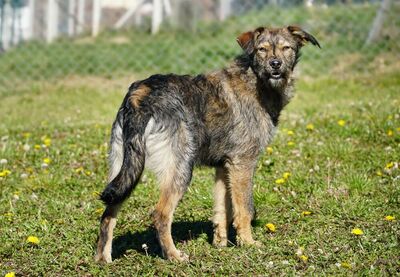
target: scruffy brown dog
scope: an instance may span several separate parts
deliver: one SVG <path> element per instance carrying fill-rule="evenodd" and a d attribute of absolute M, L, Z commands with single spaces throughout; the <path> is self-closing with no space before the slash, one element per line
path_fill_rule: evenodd
<path fill-rule="evenodd" d="M 253 215 L 252 179 L 259 154 L 273 138 L 281 110 L 293 96 L 293 69 L 298 61 L 300 48 L 308 42 L 320 46 L 314 37 L 295 25 L 283 28 L 259 28 L 241 35 L 236 39 L 244 51 L 230 66 L 221 70 L 198 76 L 154 75 L 147 79 L 132 84 L 119 110 L 112 128 L 109 183 L 100 197 L 107 207 L 101 219 L 100 232 L 95 260 L 100 261 L 111 262 L 111 250 L 113 233 L 119 208 L 137 184 L 145 167 L 155 172 L 160 183 L 160 198 L 153 213 L 154 223 L 163 253 L 167 259 L 182 261 L 189 259 L 187 255 L 176 249 L 171 234 L 171 227 L 174 210 L 190 183 L 193 169 L 196 164 L 216 167 L 216 180 L 214 194 L 214 234 L 213 245 L 226 247 L 228 226 L 232 223 L 237 232 L 238 244 L 253 244 L 258 243 L 253 239 L 250 225 Z"/>

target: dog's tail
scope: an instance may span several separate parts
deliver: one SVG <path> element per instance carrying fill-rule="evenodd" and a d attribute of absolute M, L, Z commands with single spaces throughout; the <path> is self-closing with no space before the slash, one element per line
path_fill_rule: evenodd
<path fill-rule="evenodd" d="M 113 125 L 112 130 L 109 156 L 110 172 L 108 180 L 108 184 L 100 196 L 100 199 L 107 205 L 113 205 L 121 203 L 127 198 L 138 183 L 144 169 L 145 159 L 145 144 L 143 136 L 148 121 L 135 111 L 131 105 L 128 97 L 126 97 L 119 111 L 116 119 Z"/>

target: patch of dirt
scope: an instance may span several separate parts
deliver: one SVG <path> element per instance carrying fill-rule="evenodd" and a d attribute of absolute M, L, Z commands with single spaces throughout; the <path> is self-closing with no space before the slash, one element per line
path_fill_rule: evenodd
<path fill-rule="evenodd" d="M 400 72 L 400 56 L 398 53 L 397 55 L 393 53 L 383 53 L 381 54 L 376 56 L 372 62 L 371 60 L 371 64 L 374 65 L 374 72 L 380 74 L 385 73 L 396 72 Z"/>
<path fill-rule="evenodd" d="M 343 55 L 338 59 L 336 64 L 332 69 L 332 74 L 337 75 L 341 75 L 345 73 L 350 73 L 351 71 L 351 69 L 350 68 L 355 64 L 361 60 L 362 56 L 361 54 L 357 53 L 352 53 L 354 54 L 349 54 Z"/>
<path fill-rule="evenodd" d="M 133 75 L 113 78 L 108 78 L 97 76 L 86 76 L 72 75 L 56 81 L 55 84 L 69 88 L 74 88 L 85 87 L 99 89 L 105 88 L 116 89 L 120 90 L 121 89 L 125 90 L 135 81 L 141 79 L 138 77 Z"/>
<path fill-rule="evenodd" d="M 120 45 L 125 44 L 129 44 L 130 42 L 129 38 L 124 36 L 118 36 L 111 38 L 109 41 L 114 44 Z"/>

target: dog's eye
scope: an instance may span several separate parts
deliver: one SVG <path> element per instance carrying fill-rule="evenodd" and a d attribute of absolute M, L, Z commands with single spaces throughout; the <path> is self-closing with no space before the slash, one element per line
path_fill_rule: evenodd
<path fill-rule="evenodd" d="M 282 48 L 283 50 L 284 51 L 291 49 L 291 47 L 289 46 L 285 46 Z"/>
<path fill-rule="evenodd" d="M 261 47 L 257 49 L 259 50 L 257 51 L 261 52 L 265 52 L 268 50 L 264 47 Z"/>

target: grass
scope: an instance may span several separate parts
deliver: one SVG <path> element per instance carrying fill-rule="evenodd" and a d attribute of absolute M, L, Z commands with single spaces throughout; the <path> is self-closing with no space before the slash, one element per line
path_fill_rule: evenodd
<path fill-rule="evenodd" d="M 36 42 L 13 49 L 0 57 L 0 96 L 0 177 L 0 195 L 0 276 L 10 271 L 22 276 L 49 276 L 218 275 L 395 275 L 400 272 L 400 168 L 400 68 L 398 60 L 398 17 L 392 15 L 390 26 L 384 27 L 383 40 L 367 48 L 362 46 L 377 6 L 355 5 L 332 8 L 261 10 L 230 19 L 222 24 L 202 23 L 196 33 L 163 32 L 153 37 L 136 31 L 108 32 L 93 40 L 82 38 L 72 42 L 62 39 L 49 46 Z M 196 168 L 191 186 L 175 213 L 173 236 L 178 247 L 190 255 L 190 262 L 186 264 L 171 263 L 162 259 L 149 215 L 158 198 L 158 190 L 154 176 L 148 172 L 121 211 L 114 236 L 114 262 L 109 265 L 97 265 L 93 260 L 100 216 L 104 205 L 98 200 L 98 194 L 104 187 L 107 173 L 106 156 L 112 120 L 130 82 L 151 72 L 195 73 L 223 65 L 239 51 L 232 39 L 244 29 L 265 23 L 267 17 L 275 26 L 295 22 L 304 26 L 320 40 L 324 49 L 306 48 L 301 62 L 297 96 L 283 113 L 278 133 L 269 149 L 260 158 L 254 181 L 254 195 L 257 214 L 253 229 L 254 235 L 264 246 L 260 248 L 230 246 L 222 249 L 212 248 L 212 197 L 213 171 L 207 168 Z M 287 171 L 291 174 L 282 184 L 275 184 Z M 27 243 L 28 236 L 38 237 L 39 244 Z M 266 227 L 267 222 L 274 224 L 277 231 L 270 233 Z M 362 235 L 351 234 L 356 227 L 362 230 Z M 396 217 L 394 221 L 384 220 L 388 215 Z M 394 4 L 392 12 L 400 7 Z M 236 241 L 233 232 L 230 240 Z"/>
<path fill-rule="evenodd" d="M 260 248 L 230 246 L 221 250 L 211 247 L 212 231 L 211 223 L 213 170 L 205 168 L 196 169 L 191 187 L 177 209 L 173 229 L 173 235 L 178 247 L 191 255 L 191 262 L 184 265 L 162 260 L 149 215 L 158 195 L 157 185 L 152 174 L 146 173 L 142 182 L 122 209 L 115 233 L 114 248 L 114 263 L 103 266 L 93 262 L 99 219 L 103 206 L 97 198 L 105 184 L 107 144 L 111 122 L 125 91 L 118 86 L 108 86 L 104 89 L 99 89 L 88 82 L 46 84 L 3 97 L 0 108 L 2 112 L 0 158 L 8 161 L 0 166 L 0 171 L 9 170 L 11 174 L 0 179 L 1 192 L 0 209 L 0 275 L 12 271 L 20 275 L 162 275 L 271 275 L 318 274 L 341 275 L 362 274 L 369 275 L 396 274 L 400 271 L 399 222 L 383 220 L 388 215 L 400 217 L 399 163 L 400 159 L 400 100 L 399 96 L 400 76 L 398 72 L 370 75 L 356 75 L 343 79 L 328 77 L 298 81 L 298 95 L 283 114 L 279 131 L 272 145 L 272 153 L 265 153 L 260 159 L 255 177 L 254 196 L 258 214 L 253 228 L 255 236 L 264 246 Z M 277 185 L 274 180 L 281 178 L 284 172 L 290 172 L 290 176 L 283 184 Z M 25 242 L 28 236 L 37 236 L 40 241 L 37 246 Z M 268 232 L 265 223 L 274 223 L 277 232 Z M 358 237 L 350 232 L 355 228 L 360 228 L 364 234 Z M 52 159 L 47 168 L 42 165 L 46 158 Z M 313 130 L 307 130 L 307 124 L 313 124 Z M 345 120 L 343 127 L 338 124 L 339 120 Z M 307 256 L 307 261 L 301 260 L 300 255 Z M 311 211 L 310 215 L 301 215 L 305 211 Z M 142 248 L 143 243 L 149 247 L 146 251 Z"/>

